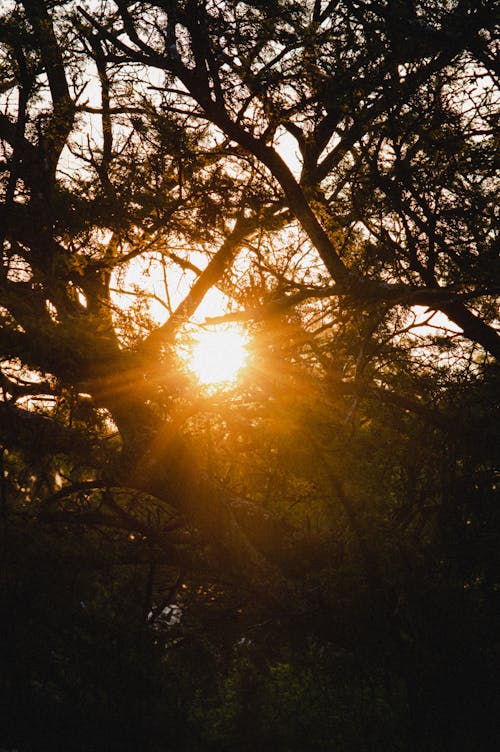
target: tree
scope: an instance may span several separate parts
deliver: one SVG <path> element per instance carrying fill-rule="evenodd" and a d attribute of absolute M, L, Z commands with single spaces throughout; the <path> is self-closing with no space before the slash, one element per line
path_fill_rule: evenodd
<path fill-rule="evenodd" d="M 85 530 L 92 548 L 95 534 L 111 536 L 113 545 L 141 545 L 152 554 L 141 561 L 147 614 L 160 615 L 166 599 L 182 598 L 181 583 L 200 583 L 202 603 L 211 603 L 206 586 L 217 583 L 238 613 L 243 592 L 260 608 L 283 613 L 299 580 L 302 600 L 326 632 L 333 628 L 327 607 L 342 590 L 342 578 L 331 577 L 331 557 L 340 557 L 342 573 L 358 582 L 343 615 L 349 632 L 358 612 L 373 606 L 380 636 L 392 625 L 385 652 L 400 659 L 402 680 L 426 744 L 437 727 L 421 696 L 436 676 L 429 668 L 440 647 L 423 626 L 407 628 L 426 592 L 450 604 L 464 582 L 488 614 L 495 583 L 495 555 L 477 550 L 481 535 L 495 536 L 492 397 L 498 357 L 494 157 L 497 35 L 494 2 L 381 3 L 362 0 L 326 3 L 122 2 L 83 6 L 27 0 L 6 6 L 0 25 L 2 83 L 0 123 L 2 215 L 0 444 L 5 541 L 22 521 Z M 228 298 L 228 311 L 217 322 L 244 321 L 252 336 L 253 362 L 244 381 L 229 393 L 203 394 L 184 369 L 177 350 L 202 299 L 216 287 Z M 165 313 L 161 323 L 150 316 L 151 287 L 136 291 L 134 306 L 119 307 L 116 295 L 131 264 L 143 263 L 168 282 L 159 293 Z M 169 280 L 192 280 L 178 303 L 167 298 Z M 456 543 L 462 569 L 444 577 Z M 406 561 L 423 562 L 415 582 Z M 430 563 L 440 575 L 427 580 L 423 574 Z M 447 658 L 455 662 L 461 640 Z M 336 625 L 336 640 L 348 639 Z"/>

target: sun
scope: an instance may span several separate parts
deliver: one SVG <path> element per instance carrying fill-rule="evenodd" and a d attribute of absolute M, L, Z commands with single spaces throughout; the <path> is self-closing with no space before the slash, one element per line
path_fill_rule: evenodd
<path fill-rule="evenodd" d="M 247 346 L 248 342 L 245 333 L 241 328 L 234 326 L 227 326 L 208 329 L 203 329 L 199 333 L 187 359 L 188 366 L 201 384 L 209 386 L 222 386 L 229 385 L 235 382 L 240 372 L 245 366 L 248 356 Z"/>

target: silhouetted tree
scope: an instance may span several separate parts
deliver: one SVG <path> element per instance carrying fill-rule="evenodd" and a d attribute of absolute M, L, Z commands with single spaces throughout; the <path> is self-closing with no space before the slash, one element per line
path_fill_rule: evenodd
<path fill-rule="evenodd" d="M 494 738 L 498 571 L 495 460 L 499 347 L 495 159 L 498 86 L 496 5 L 491 0 L 442 2 L 231 2 L 104 2 L 99 5 L 24 0 L 5 4 L 0 21 L 0 175 L 2 263 L 0 274 L 0 431 L 3 613 L 9 626 L 4 653 L 8 668 L 0 685 L 9 705 L 6 744 L 29 750 L 64 739 L 65 749 L 329 749 L 473 749 Z M 208 323 L 241 322 L 251 339 L 251 362 L 235 388 L 207 393 L 187 371 L 178 350 L 188 346 L 193 319 L 207 293 L 217 288 L 227 301 L 227 312 Z M 81 742 L 70 738 L 75 724 L 87 728 Z M 102 632 L 102 652 L 88 654 Z"/>

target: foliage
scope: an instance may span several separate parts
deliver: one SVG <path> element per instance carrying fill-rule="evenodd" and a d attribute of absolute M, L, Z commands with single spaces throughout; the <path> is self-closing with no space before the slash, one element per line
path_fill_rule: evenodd
<path fill-rule="evenodd" d="M 498 734 L 498 515 L 496 448 L 498 440 L 497 184 L 495 174 L 498 27 L 493 0 L 378 2 L 371 0 L 249 2 L 184 0 L 86 3 L 13 0 L 2 7 L 0 22 L 0 241 L 0 463 L 2 671 L 0 679 L 1 747 L 29 750 L 375 750 L 492 750 Z M 234 386 L 206 391 L 187 372 L 180 351 L 189 349 L 193 330 L 226 323 L 244 326 L 251 343 L 249 365 Z M 212 321 L 199 323 L 199 305 L 214 293 L 224 302 Z"/>

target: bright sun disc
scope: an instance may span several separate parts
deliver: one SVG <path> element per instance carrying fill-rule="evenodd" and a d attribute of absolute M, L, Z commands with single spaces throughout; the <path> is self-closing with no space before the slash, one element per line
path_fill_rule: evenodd
<path fill-rule="evenodd" d="M 239 329 L 233 327 L 223 329 L 203 331 L 198 337 L 189 357 L 188 364 L 190 369 L 202 384 L 211 385 L 227 384 L 235 380 L 239 372 L 245 365 L 248 354 L 246 347 L 248 343 L 244 333 Z"/>

